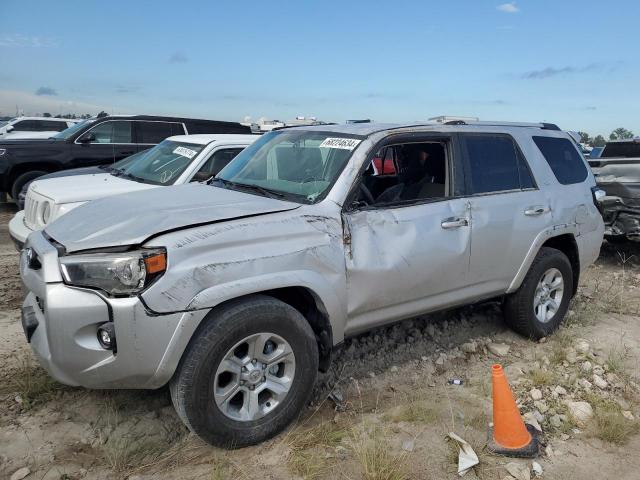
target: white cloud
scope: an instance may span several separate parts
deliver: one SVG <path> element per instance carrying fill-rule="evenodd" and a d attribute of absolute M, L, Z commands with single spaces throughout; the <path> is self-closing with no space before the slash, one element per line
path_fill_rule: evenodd
<path fill-rule="evenodd" d="M 35 48 L 48 47 L 57 47 L 57 43 L 54 39 L 46 37 L 23 35 L 25 34 L 5 34 L 0 36 L 0 47 L 31 47 Z"/>
<path fill-rule="evenodd" d="M 516 13 L 520 11 L 515 1 L 511 2 L 510 2 L 498 5 L 496 8 L 500 11 L 506 13 Z"/>

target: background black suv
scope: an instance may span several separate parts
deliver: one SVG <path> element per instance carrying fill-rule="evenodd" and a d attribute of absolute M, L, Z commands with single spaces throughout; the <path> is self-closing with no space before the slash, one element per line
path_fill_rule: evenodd
<path fill-rule="evenodd" d="M 47 173 L 73 168 L 109 164 L 150 147 L 173 135 L 206 133 L 251 134 L 250 128 L 234 122 L 230 122 L 172 117 L 146 116 L 104 116 L 106 117 L 88 119 L 65 130 L 48 139 L 7 140 L 0 142 L 0 192 L 8 192 L 15 200 L 24 186 L 36 178 Z"/>

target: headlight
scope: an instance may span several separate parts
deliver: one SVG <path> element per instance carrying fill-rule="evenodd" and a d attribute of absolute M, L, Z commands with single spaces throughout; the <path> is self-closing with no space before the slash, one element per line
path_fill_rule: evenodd
<path fill-rule="evenodd" d="M 101 253 L 72 255 L 61 257 L 60 262 L 63 279 L 69 285 L 100 289 L 112 295 L 131 295 L 141 291 L 166 271 L 166 251 L 162 249 L 142 249 L 134 251 L 119 253 Z"/>
<path fill-rule="evenodd" d="M 46 225 L 50 219 L 51 215 L 51 206 L 50 202 L 45 202 L 42 209 L 41 215 L 42 225 Z"/>

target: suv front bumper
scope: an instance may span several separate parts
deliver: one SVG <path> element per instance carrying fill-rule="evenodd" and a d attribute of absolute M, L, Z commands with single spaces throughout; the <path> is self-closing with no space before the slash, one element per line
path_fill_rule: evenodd
<path fill-rule="evenodd" d="M 17 249 L 21 250 L 23 247 L 29 234 L 34 232 L 24 224 L 24 209 L 15 214 L 8 224 L 9 230 L 10 235 Z"/>
<path fill-rule="evenodd" d="M 27 265 L 26 254 L 21 257 L 21 277 L 28 292 L 23 305 L 23 324 L 27 338 L 35 354 L 44 368 L 57 380 L 65 384 L 93 388 L 157 388 L 167 383 L 173 374 L 188 339 L 182 339 L 178 333 L 182 322 L 200 321 L 206 312 L 183 312 L 160 315 L 149 313 L 139 297 L 111 298 L 97 291 L 71 287 L 62 282 L 59 273 L 57 251 L 38 231 L 29 237 L 26 246 L 34 251 L 41 267 L 35 270 Z M 98 341 L 97 328 L 105 322 L 114 322 L 118 350 L 114 351 L 103 348 Z"/>

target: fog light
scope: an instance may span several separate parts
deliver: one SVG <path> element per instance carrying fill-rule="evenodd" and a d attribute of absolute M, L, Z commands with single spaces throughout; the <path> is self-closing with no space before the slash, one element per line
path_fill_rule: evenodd
<path fill-rule="evenodd" d="M 100 344 L 104 349 L 111 350 L 116 350 L 116 341 L 114 323 L 112 322 L 108 322 L 99 326 L 97 332 L 97 337 Z"/>

